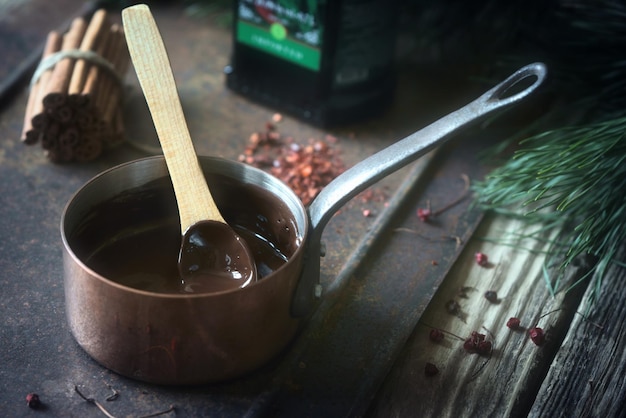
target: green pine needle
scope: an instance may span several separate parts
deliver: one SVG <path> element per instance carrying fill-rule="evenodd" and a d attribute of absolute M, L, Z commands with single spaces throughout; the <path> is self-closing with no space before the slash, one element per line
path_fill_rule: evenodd
<path fill-rule="evenodd" d="M 617 255 L 620 247 L 626 240 L 626 135 L 626 116 L 581 127 L 567 127 L 538 134 L 522 141 L 521 147 L 510 160 L 487 176 L 485 180 L 474 185 L 478 203 L 484 208 L 510 213 L 520 210 L 528 221 L 563 230 L 564 235 L 552 248 L 554 255 L 561 258 L 560 273 L 579 256 L 589 255 L 598 259 L 593 270 L 600 281 Z"/>

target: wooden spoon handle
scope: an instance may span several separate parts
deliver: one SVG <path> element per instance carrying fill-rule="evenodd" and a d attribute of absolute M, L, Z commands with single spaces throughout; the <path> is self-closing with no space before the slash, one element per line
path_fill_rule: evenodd
<path fill-rule="evenodd" d="M 179 210 L 182 232 L 201 220 L 213 220 L 225 223 L 213 199 L 198 161 L 178 95 L 175 82 L 165 47 L 154 19 L 148 6 L 143 4 L 127 8 L 122 11 L 123 24 L 130 55 L 149 108 L 166 161 L 175 192 Z"/>

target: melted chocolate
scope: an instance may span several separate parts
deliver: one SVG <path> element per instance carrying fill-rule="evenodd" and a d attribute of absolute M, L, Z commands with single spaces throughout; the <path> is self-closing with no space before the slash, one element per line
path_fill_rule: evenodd
<path fill-rule="evenodd" d="M 79 258 L 89 267 L 106 278 L 127 286 L 143 290 L 161 293 L 201 293 L 216 291 L 202 286 L 186 286 L 181 280 L 178 269 L 178 257 L 181 241 L 180 227 L 175 197 L 169 178 L 163 178 L 123 193 L 94 207 L 69 238 L 72 247 Z M 214 175 L 206 177 L 216 202 L 226 221 L 247 243 L 255 260 L 259 280 L 281 267 L 294 253 L 301 243 L 301 237 L 291 213 L 285 204 L 274 195 L 256 186 L 240 184 L 226 177 Z"/>
<path fill-rule="evenodd" d="M 253 256 L 249 250 L 246 241 L 236 234 L 230 226 L 224 223 L 210 220 L 204 220 L 193 225 L 184 233 L 178 260 L 178 269 L 185 291 L 190 293 L 220 291 L 241 288 L 256 282 L 256 269 Z"/>

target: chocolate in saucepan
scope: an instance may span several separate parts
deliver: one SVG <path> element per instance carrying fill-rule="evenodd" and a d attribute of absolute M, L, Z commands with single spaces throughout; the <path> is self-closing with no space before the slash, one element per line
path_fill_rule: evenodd
<path fill-rule="evenodd" d="M 169 177 L 165 177 L 132 190 L 126 191 L 94 207 L 74 231 L 70 239 L 77 256 L 91 269 L 105 278 L 133 288 L 160 293 L 207 293 L 238 288 L 236 281 L 230 280 L 224 282 L 214 281 L 182 282 L 178 270 L 178 255 L 181 243 L 180 227 L 175 197 Z M 206 177 L 218 206 L 226 221 L 247 243 L 253 253 L 259 280 L 280 268 L 294 253 L 301 244 L 302 238 L 293 215 L 285 204 L 273 194 L 257 186 L 238 183 L 229 178 L 214 174 Z"/>

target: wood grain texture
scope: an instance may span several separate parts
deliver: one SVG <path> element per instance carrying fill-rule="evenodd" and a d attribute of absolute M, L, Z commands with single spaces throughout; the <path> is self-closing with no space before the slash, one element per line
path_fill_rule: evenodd
<path fill-rule="evenodd" d="M 598 302 L 594 304 L 591 312 L 587 317 L 576 315 L 541 387 L 529 415 L 533 417 L 626 417 L 626 329 L 624 319 L 626 315 L 626 305 L 624 301 L 626 297 L 626 268 L 615 263 L 602 281 L 602 286 L 597 290 Z M 594 290 L 594 286 L 590 285 L 583 300 L 583 305 Z M 579 312 L 585 312 L 587 305 L 579 307 Z"/>
<path fill-rule="evenodd" d="M 563 339 L 580 301 L 584 286 L 579 286 L 575 292 L 559 292 L 553 298 L 544 282 L 547 242 L 513 237 L 530 231 L 521 221 L 491 216 L 487 216 L 430 303 L 393 369 L 389 374 L 369 412 L 369 417 L 398 417 L 411 416 L 434 417 L 505 416 L 527 416 L 536 394 Z M 473 330 L 483 334 L 494 344 L 490 355 L 469 354 L 462 346 Z M 546 342 L 540 346 L 535 345 L 528 336 L 527 329 L 537 325 L 546 331 Z M 429 333 L 434 328 L 445 330 L 445 338 L 439 344 L 430 340 Z M 575 280 L 587 270 L 587 266 L 577 266 L 568 271 L 568 280 Z M 515 331 L 506 327 L 509 317 L 519 317 L 523 329 Z M 479 251 L 489 256 L 489 265 L 482 267 L 475 262 L 475 254 Z M 439 374 L 430 377 L 425 374 L 426 363 L 433 363 L 439 370 Z M 489 290 L 496 291 L 499 299 L 496 303 L 489 302 L 484 295 Z M 453 314 L 448 309 L 453 301 L 458 304 L 458 312 Z"/>

